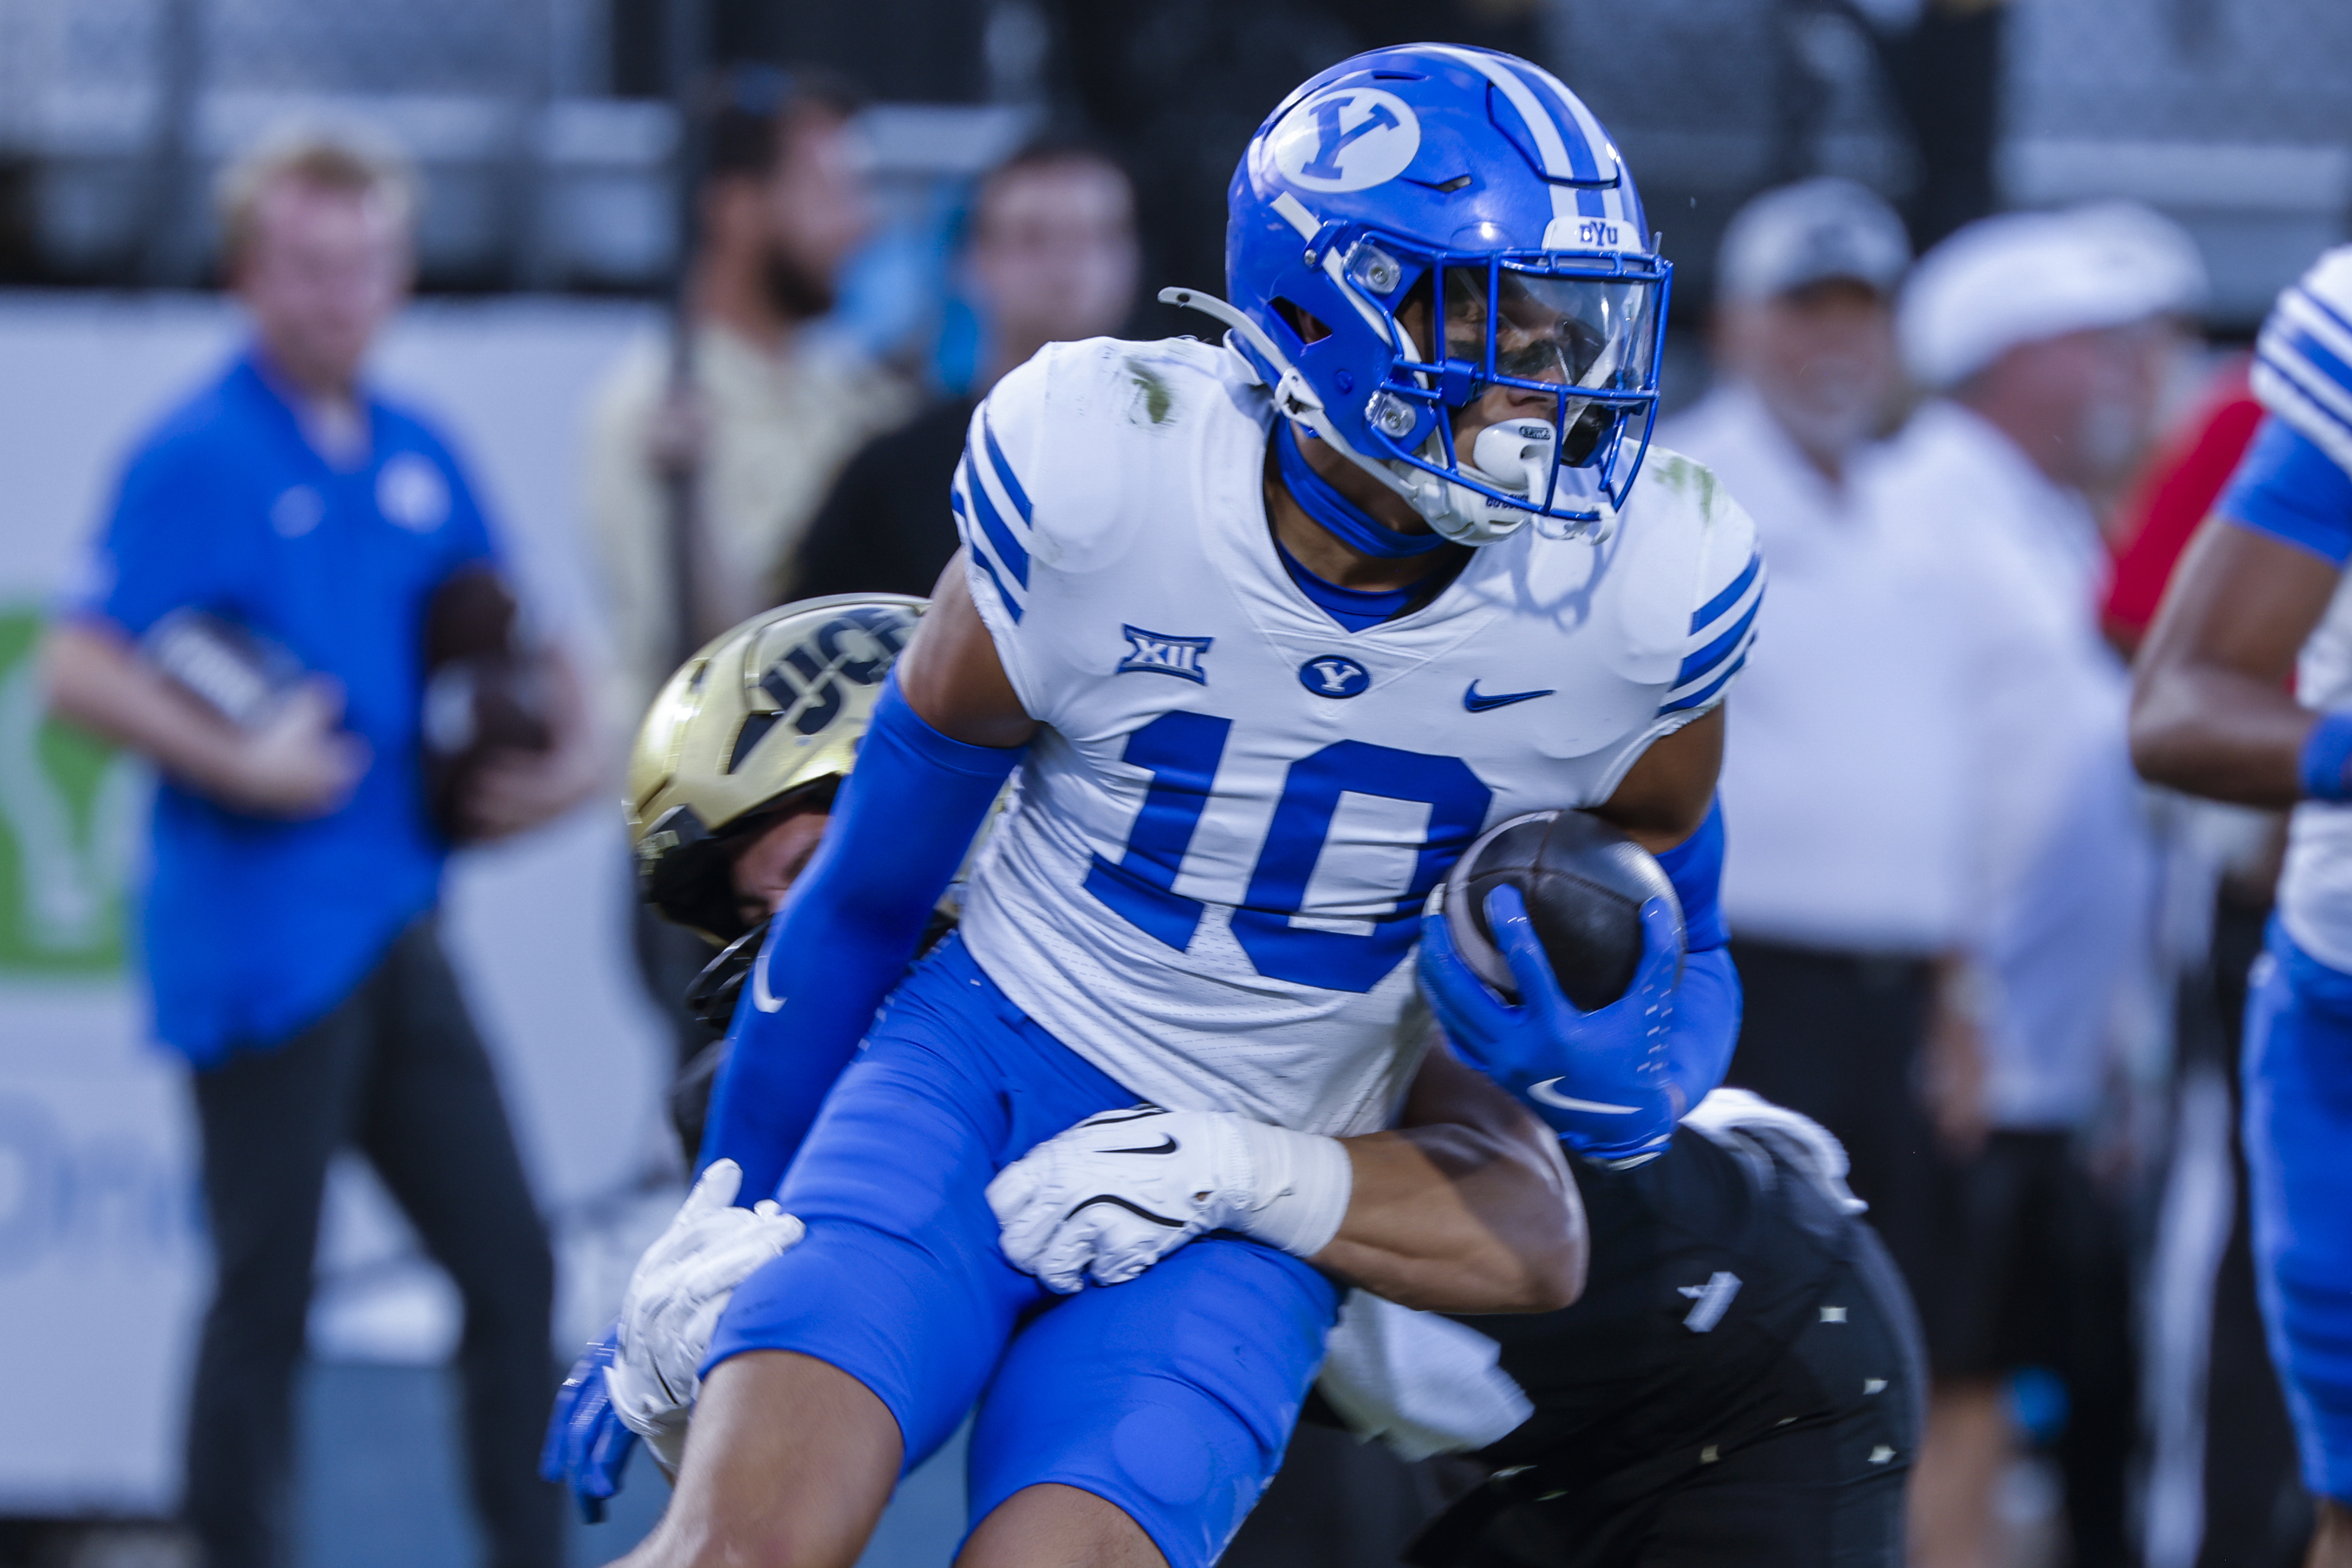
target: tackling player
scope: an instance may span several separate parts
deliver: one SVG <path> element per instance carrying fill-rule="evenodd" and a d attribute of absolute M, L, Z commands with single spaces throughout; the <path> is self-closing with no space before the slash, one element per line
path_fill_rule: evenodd
<path fill-rule="evenodd" d="M 2259 339 L 2252 386 L 2269 413 L 2232 480 L 2190 547 L 2139 656 L 2132 725 L 2134 759 L 2146 778 L 2199 795 L 2272 809 L 2293 807 L 2289 848 L 2264 955 L 2252 970 L 2243 1048 L 2244 1135 L 2259 1297 L 2298 1437 L 2305 1485 L 2319 1500 L 2319 1524 L 2307 1562 L 2315 1568 L 2352 1566 L 2352 1214 L 2344 1198 L 2352 1171 L 2352 601 L 2341 591 L 2352 549 L 2352 247 L 2330 252 L 2281 298 Z"/>
<path fill-rule="evenodd" d="M 1712 807 L 1723 690 L 1745 657 L 1762 581 L 1749 525 L 1700 466 L 1663 454 L 1643 469 L 1667 266 L 1650 251 L 1630 178 L 1591 116 L 1551 77 L 1508 56 L 1430 45 L 1360 56 L 1310 81 L 1260 130 L 1234 182 L 1228 267 L 1240 308 L 1183 295 L 1234 326 L 1234 347 L 1098 342 L 1054 347 L 999 385 L 976 417 L 953 500 L 968 547 L 887 685 L 819 852 L 780 913 L 748 985 L 703 1148 L 807 1225 L 806 1239 L 750 1277 L 724 1308 L 672 1507 L 635 1563 L 853 1561 L 898 1474 L 938 1445 L 982 1391 L 965 1563 L 1212 1562 L 1274 1468 L 1337 1305 L 1333 1283 L 1307 1262 L 1339 1233 L 1352 1176 L 1334 1134 L 1387 1124 L 1428 1038 L 1406 956 L 1423 895 L 1486 822 L 1541 806 L 1589 805 L 1661 852 L 1690 906 L 1711 905 Z M 1003 1261 L 982 1189 L 996 1171 L 1047 1134 L 1139 1100 L 1249 1115 L 1262 1206 L 1121 1288 L 1057 1298 Z M 1553 1075 L 1551 1119 L 1603 1155 L 1649 1154 L 1720 1072 L 1736 1019 L 1736 982 L 1717 949 L 1691 953 L 1679 984 L 1540 1020 L 1572 1070 Z M 1020 790 L 972 875 L 964 922 L 876 1014 L 1002 784 L 1018 767 Z"/>

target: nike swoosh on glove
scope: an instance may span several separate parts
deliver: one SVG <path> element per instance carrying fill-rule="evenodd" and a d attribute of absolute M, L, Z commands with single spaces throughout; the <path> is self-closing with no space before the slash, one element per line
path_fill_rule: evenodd
<path fill-rule="evenodd" d="M 1103 1286 L 1130 1281 L 1180 1246 L 1210 1230 L 1231 1228 L 1303 1258 L 1321 1250 L 1337 1232 L 1353 1184 L 1347 1154 L 1335 1139 L 1294 1132 L 1227 1113 L 1174 1112 L 1141 1104 L 1092 1117 L 1030 1151 L 998 1174 L 985 1192 L 1002 1228 L 1000 1245 L 1008 1260 L 1059 1293 L 1075 1293 L 1087 1278 Z"/>
<path fill-rule="evenodd" d="M 1490 989 L 1459 956 L 1442 908 L 1424 915 L 1417 968 L 1423 991 L 1446 1036 L 1465 1057 L 1525 1102 L 1578 1153 L 1612 1161 L 1645 1155 L 1663 1148 L 1681 1112 L 1669 1073 L 1668 1042 L 1681 956 L 1675 913 L 1661 897 L 1641 905 L 1643 950 L 1625 996 L 1589 1013 L 1580 1009 L 1562 993 L 1518 889 L 1507 884 L 1490 889 L 1485 905 L 1497 947 L 1509 966 L 1524 1000 L 1513 1007 Z"/>
<path fill-rule="evenodd" d="M 747 1210 L 731 1206 L 740 1186 L 741 1168 L 732 1160 L 718 1160 L 707 1168 L 665 1233 L 647 1249 L 630 1279 L 617 1327 L 618 1350 L 604 1373 L 614 1412 L 674 1471 L 688 1416 L 699 1392 L 698 1371 L 720 1314 L 741 1281 L 802 1239 L 805 1227 L 770 1198 Z"/>

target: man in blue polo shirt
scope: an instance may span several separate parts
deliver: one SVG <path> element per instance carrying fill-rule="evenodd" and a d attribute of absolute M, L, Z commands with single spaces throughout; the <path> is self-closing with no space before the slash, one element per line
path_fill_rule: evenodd
<path fill-rule="evenodd" d="M 202 1336 L 190 1416 L 186 1513 L 214 1568 L 276 1563 L 286 1554 L 292 1379 L 302 1344 L 323 1176 L 339 1145 L 362 1151 L 465 1296 L 465 1410 L 476 1500 L 496 1564 L 549 1566 L 560 1560 L 556 1496 L 531 1475 L 548 1391 L 551 1259 L 488 1061 L 439 946 L 433 919 L 447 844 L 427 813 L 421 763 L 424 629 L 428 601 L 458 568 L 497 565 L 497 550 L 462 470 L 428 425 L 371 395 L 358 380 L 362 359 L 406 292 L 412 185 L 397 162 L 337 138 L 306 134 L 265 146 L 224 181 L 223 219 L 230 274 L 253 322 L 252 342 L 221 378 L 169 415 L 130 459 L 110 518 L 51 638 L 46 672 L 56 711 L 152 758 L 161 772 L 143 944 L 158 1035 L 192 1062 L 218 1286 Z M 458 810 L 467 837 L 495 837 L 542 821 L 583 797 L 598 772 L 570 666 L 547 657 L 554 742 L 546 752 L 503 752 L 478 774 Z M 158 665 L 156 627 L 196 613 L 274 648 L 306 673 L 290 691 L 232 720 Z"/>

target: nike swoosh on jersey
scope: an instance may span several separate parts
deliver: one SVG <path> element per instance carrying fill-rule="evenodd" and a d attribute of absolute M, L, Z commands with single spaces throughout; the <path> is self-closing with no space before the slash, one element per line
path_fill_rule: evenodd
<path fill-rule="evenodd" d="M 1563 1094 L 1553 1087 L 1562 1080 L 1558 1077 L 1532 1084 L 1528 1091 L 1528 1095 L 1545 1104 L 1570 1111 L 1612 1114 L 1633 1114 L 1641 1108 L 1635 1106 L 1614 1104 L 1583 1100 Z"/>
<path fill-rule="evenodd" d="M 1166 1155 L 1177 1152 L 1179 1145 L 1172 1136 L 1164 1136 L 1162 1144 L 1156 1146 L 1143 1146 L 1105 1150 L 1105 1154 Z"/>
<path fill-rule="evenodd" d="M 1501 694 L 1480 694 L 1475 678 L 1465 691 L 1464 706 L 1469 712 L 1479 713 L 1556 694 L 1556 688 Z"/>

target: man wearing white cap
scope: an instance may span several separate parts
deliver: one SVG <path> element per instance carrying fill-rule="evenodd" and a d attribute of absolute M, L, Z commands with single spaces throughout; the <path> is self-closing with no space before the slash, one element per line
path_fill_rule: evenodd
<path fill-rule="evenodd" d="M 1703 402 L 1665 425 L 1661 440 L 1707 463 L 1753 516 L 1774 566 L 1775 620 L 1744 681 L 1740 718 L 1727 737 L 1721 788 L 1727 818 L 1738 824 L 1727 854 L 1723 894 L 1747 1002 L 1729 1081 L 1822 1121 L 1849 1151 L 1852 1186 L 1916 1297 L 1929 1295 L 1937 1250 L 1936 1143 L 1917 1084 L 1920 1051 L 1961 928 L 1960 768 L 1951 713 L 1965 693 L 1935 685 L 1952 666 L 1886 651 L 1920 648 L 1920 601 L 1935 593 L 1933 559 L 1897 519 L 1863 504 L 1861 474 L 1878 460 L 1902 391 L 1892 304 L 1912 257 L 1902 223 L 1882 199 L 1853 181 L 1822 177 L 1762 193 L 1733 217 L 1719 254 L 1714 330 L 1717 385 Z"/>
<path fill-rule="evenodd" d="M 1946 638 L 1972 695 L 1957 714 L 1971 761 L 1963 781 L 1977 810 L 1969 862 L 1983 1071 L 1975 1141 L 1957 1111 L 1944 1117 L 1948 1145 L 1979 1142 L 1957 1190 L 1949 1284 L 1929 1306 L 1937 1385 L 1915 1492 L 1915 1561 L 1932 1568 L 1994 1559 L 1992 1493 L 2011 1441 L 2000 1378 L 2025 1365 L 2056 1367 L 2068 1386 L 2061 1454 L 2076 1568 L 2125 1561 L 2122 1482 L 2131 1437 L 2126 1300 L 2116 1227 L 2092 1186 L 2075 1143 L 2102 1103 L 2115 1007 L 2149 964 L 2154 867 L 2126 743 L 2126 673 L 2099 635 L 2096 610 L 2107 567 L 2093 499 L 2113 494 L 2149 436 L 2179 317 L 2201 300 L 2204 270 L 2185 234 L 2146 208 L 2112 205 L 1997 217 L 1964 228 L 1921 261 L 1901 303 L 1897 331 L 1907 369 L 1936 397 L 1917 413 L 1874 483 L 1874 502 L 1933 539 L 1943 571 L 1921 635 Z"/>
<path fill-rule="evenodd" d="M 2243 1051 L 2243 1131 L 2257 1284 L 2268 1338 L 2296 1431 L 2304 1482 L 2320 1503 L 2307 1568 L 2352 1568 L 2352 598 L 2342 587 L 2352 551 L 2352 247 L 2331 251 L 2280 298 L 2259 340 L 2252 385 L 2268 413 L 2251 447 L 2188 551 L 2144 650 L 2131 730 L 2135 757 L 2146 777 L 2200 796 L 2292 811 L 2288 852 L 2265 949 L 2252 971 Z"/>

